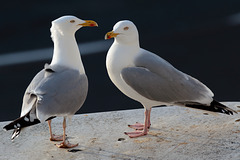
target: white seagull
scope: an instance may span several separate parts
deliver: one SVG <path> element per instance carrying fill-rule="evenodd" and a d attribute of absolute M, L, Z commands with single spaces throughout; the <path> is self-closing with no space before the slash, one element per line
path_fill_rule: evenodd
<path fill-rule="evenodd" d="M 124 20 L 114 24 L 113 31 L 109 32 L 105 35 L 105 39 L 115 38 L 114 41 L 107 54 L 106 65 L 109 77 L 119 90 L 129 97 L 141 103 L 145 109 L 145 120 L 144 124 L 137 123 L 133 125 L 128 126 L 137 130 L 133 132 L 125 132 L 130 138 L 146 135 L 151 124 L 150 121 L 150 114 L 152 106 L 169 105 L 177 105 L 212 111 L 215 112 L 219 112 L 227 114 L 233 114 L 235 111 L 214 100 L 212 91 L 199 81 L 196 79 L 178 70 L 165 60 L 151 52 L 141 48 L 140 49 L 138 31 L 134 23 L 128 20 Z"/>
<path fill-rule="evenodd" d="M 81 58 L 78 46 L 75 37 L 75 32 L 82 27 L 89 26 L 97 26 L 97 23 L 91 20 L 82 20 L 74 16 L 64 16 L 52 21 L 51 35 L 54 45 L 53 57 L 50 65 L 46 64 L 43 70 L 40 71 L 33 79 L 26 90 L 23 99 L 22 109 L 20 117 L 4 127 L 5 130 L 15 129 L 11 138 L 13 139 L 18 136 L 21 130 L 21 129 L 41 122 L 48 121 L 51 141 L 64 141 L 60 144 L 56 146 L 60 148 L 69 148 L 77 146 L 79 144 L 70 144 L 66 139 L 65 133 L 66 127 L 66 118 L 74 115 L 82 106 L 86 98 L 88 90 L 88 81 Z M 51 123 L 51 119 L 55 117 L 63 117 L 63 136 L 57 136 L 52 134 Z"/>

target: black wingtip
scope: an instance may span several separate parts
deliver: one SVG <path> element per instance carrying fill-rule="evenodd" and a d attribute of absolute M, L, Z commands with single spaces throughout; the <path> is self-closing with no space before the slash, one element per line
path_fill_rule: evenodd
<path fill-rule="evenodd" d="M 234 113 L 238 114 L 238 112 L 230 108 L 215 100 L 213 100 L 211 104 L 211 106 L 217 107 L 217 109 L 221 110 L 221 112 L 229 115 L 233 115 Z"/>
<path fill-rule="evenodd" d="M 30 116 L 30 112 L 25 115 L 15 120 L 3 127 L 3 129 L 7 131 L 10 130 L 14 129 L 14 131 L 11 138 L 12 140 L 17 137 L 19 136 L 17 135 L 19 135 L 22 128 L 26 127 L 40 123 L 41 122 L 37 119 L 31 119 Z"/>
<path fill-rule="evenodd" d="M 4 126 L 3 129 L 4 131 L 8 131 L 7 130 Z"/>
<path fill-rule="evenodd" d="M 7 125 L 3 127 L 3 130 L 7 131 L 12 129 L 16 129 L 17 128 L 15 124 L 15 121 L 12 122 Z M 15 125 L 15 126 L 14 127 L 14 125 Z"/>
<path fill-rule="evenodd" d="M 230 108 L 215 100 L 213 100 L 210 105 L 210 106 L 199 104 L 195 104 L 193 103 L 189 104 L 185 104 L 186 107 L 189 107 L 197 109 L 205 110 L 215 112 L 224 113 L 222 114 L 233 115 L 235 112 L 236 114 L 238 113 L 234 110 Z"/>

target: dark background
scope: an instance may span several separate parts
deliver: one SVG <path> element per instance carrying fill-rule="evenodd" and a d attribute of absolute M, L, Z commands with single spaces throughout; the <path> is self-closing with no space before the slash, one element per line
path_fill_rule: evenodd
<path fill-rule="evenodd" d="M 141 47 L 156 53 L 182 71 L 189 74 L 198 79 L 208 86 L 215 94 L 215 98 L 220 101 L 238 101 L 240 98 L 239 89 L 240 91 L 240 66 L 239 62 L 240 46 L 240 17 L 235 16 L 236 21 L 230 21 L 232 15 L 240 13 L 240 0 L 206 0 L 196 1 L 190 0 L 186 1 L 172 0 L 123 0 L 115 1 L 111 0 L 91 1 L 71 0 L 65 1 L 61 0 L 55 1 L 51 1 L 43 0 L 38 2 L 34 1 L 19 1 L 13 0 L 2 3 L 0 7 L 0 54 L 7 54 L 13 52 L 45 48 L 53 46 L 50 36 L 51 21 L 64 15 L 74 15 L 82 19 L 92 19 L 99 23 L 99 28 L 83 28 L 77 32 L 76 36 L 79 43 L 100 40 L 104 38 L 105 33 L 111 30 L 114 24 L 120 20 L 127 19 L 132 21 L 137 25 L 140 36 L 140 43 Z M 105 62 L 106 52 L 83 56 L 82 58 L 89 81 L 89 92 L 88 97 L 85 103 L 78 113 L 85 113 L 136 108 L 141 108 L 141 105 L 125 96 L 110 82 L 106 71 Z M 24 64 L 0 67 L 0 86 L 1 90 L 0 97 L 1 102 L 0 121 L 15 119 L 20 115 L 23 94 L 26 88 L 36 73 L 43 68 L 43 65 L 51 60 Z"/>

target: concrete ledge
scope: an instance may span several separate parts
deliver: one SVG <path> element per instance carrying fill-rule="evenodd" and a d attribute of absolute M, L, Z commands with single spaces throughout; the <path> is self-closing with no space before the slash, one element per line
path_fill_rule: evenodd
<path fill-rule="evenodd" d="M 231 116 L 220 114 L 206 114 L 206 112 L 180 107 L 171 107 L 153 108 L 151 117 L 152 123 L 150 130 L 149 135 L 133 139 L 128 138 L 123 132 L 133 130 L 127 127 L 127 124 L 131 124 L 137 122 L 143 122 L 143 109 L 120 111 L 97 113 L 74 116 L 71 123 L 68 122 L 67 133 L 70 142 L 75 143 L 79 143 L 79 146 L 70 151 L 78 151 L 76 152 L 71 152 L 67 149 L 60 149 L 53 145 L 58 142 L 50 142 L 47 123 L 38 125 L 25 129 L 15 141 L 10 141 L 11 132 L 0 131 L 1 144 L 0 149 L 0 160 L 30 159 L 38 160 L 65 159 L 72 160 L 79 159 L 102 159 L 106 160 L 111 159 L 125 159 L 129 160 L 136 159 L 140 160 L 147 159 L 163 159 L 174 160 L 178 159 L 189 160 L 207 159 L 218 160 L 240 160 L 240 114 Z M 53 119 L 53 132 L 57 134 L 62 134 L 62 118 Z M 240 102 L 228 102 L 227 105 L 236 110 L 240 110 L 237 106 L 240 105 Z M 8 122 L 1 122 L 0 126 L 1 128 Z"/>

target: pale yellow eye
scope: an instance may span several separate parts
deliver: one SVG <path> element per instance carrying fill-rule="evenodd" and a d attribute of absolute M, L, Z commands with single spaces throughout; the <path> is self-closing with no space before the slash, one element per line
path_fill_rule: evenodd
<path fill-rule="evenodd" d="M 70 23 L 75 23 L 75 20 L 71 20 Z"/>
<path fill-rule="evenodd" d="M 125 31 L 129 29 L 129 27 L 124 27 L 124 29 Z"/>

